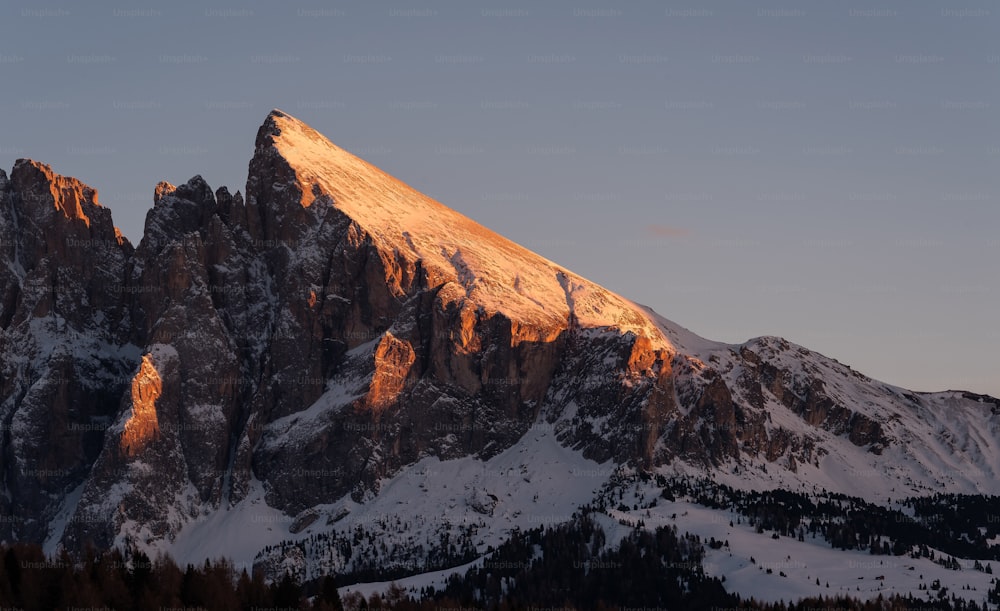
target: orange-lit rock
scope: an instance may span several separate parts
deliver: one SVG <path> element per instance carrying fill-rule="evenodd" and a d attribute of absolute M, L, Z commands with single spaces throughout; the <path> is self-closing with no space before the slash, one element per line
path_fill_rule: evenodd
<path fill-rule="evenodd" d="M 38 185 L 44 185 L 44 188 L 27 191 L 37 197 L 34 204 L 51 206 L 61 212 L 66 219 L 82 221 L 86 226 L 90 227 L 90 218 L 84 210 L 84 206 L 98 206 L 97 191 L 74 178 L 57 175 L 49 165 L 30 160 L 20 160 L 15 167 L 15 175 L 19 175 L 20 181 L 31 181 Z"/>
<path fill-rule="evenodd" d="M 126 422 L 120 441 L 120 446 L 123 452 L 128 455 L 135 455 L 159 435 L 159 425 L 156 408 L 156 402 L 162 393 L 162 381 L 150 355 L 143 355 L 139 370 L 131 382 L 131 415 Z"/>
<path fill-rule="evenodd" d="M 415 352 L 409 343 L 395 338 L 392 334 L 387 332 L 376 348 L 374 355 L 375 371 L 372 377 L 367 398 L 368 407 L 377 412 L 394 403 L 406 386 L 410 370 L 415 360 Z"/>

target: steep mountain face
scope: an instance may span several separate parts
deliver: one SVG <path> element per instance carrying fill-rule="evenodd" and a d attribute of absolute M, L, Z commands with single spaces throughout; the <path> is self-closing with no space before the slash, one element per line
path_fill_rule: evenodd
<path fill-rule="evenodd" d="M 49 166 L 20 159 L 9 177 L 0 170 L 0 381 L 0 430 L 1 437 L 0 470 L 3 475 L 3 494 L 0 498 L 0 538 L 42 540 L 47 536 L 49 524 L 64 496 L 86 479 L 103 443 L 103 424 L 116 417 L 126 375 L 134 366 L 139 351 L 128 342 L 133 334 L 127 294 L 122 291 L 132 247 L 112 225 L 110 211 L 98 205 L 95 191 L 76 180 L 55 175 Z"/>
<path fill-rule="evenodd" d="M 345 512 L 378 506 L 408 467 L 430 461 L 504 461 L 540 429 L 591 464 L 628 463 L 643 470 L 706 470 L 719 478 L 756 486 L 772 481 L 841 489 L 852 485 L 851 469 L 867 472 L 871 483 L 890 483 L 900 494 L 942 484 L 967 490 L 997 490 L 999 401 L 960 393 L 919 395 L 870 380 L 826 358 L 773 337 L 734 346 L 710 342 L 495 234 L 344 151 L 286 113 L 272 111 L 258 133 L 245 194 L 211 189 L 200 176 L 180 186 L 157 184 L 142 241 L 135 250 L 115 229 L 92 189 L 34 162 L 19 160 L 9 179 L 0 172 L 0 420 L 2 424 L 0 538 L 40 541 L 73 549 L 126 542 L 166 550 L 198 525 L 252 505 L 286 517 L 267 524 L 275 539 L 335 528 Z M 500 516 L 505 500 L 477 483 L 464 498 L 470 512 Z M 565 502 L 587 503 L 587 490 Z M 505 483 L 511 499 L 521 490 Z"/>

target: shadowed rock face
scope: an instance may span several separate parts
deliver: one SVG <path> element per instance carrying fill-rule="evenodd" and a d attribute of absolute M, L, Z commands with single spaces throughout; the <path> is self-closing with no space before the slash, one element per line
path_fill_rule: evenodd
<path fill-rule="evenodd" d="M 97 203 L 97 192 L 76 180 L 56 175 L 47 165 L 19 159 L 9 177 L 0 171 L 0 418 L 0 468 L 6 493 L 0 499 L 0 512 L 7 518 L 0 523 L 0 538 L 42 539 L 62 497 L 85 479 L 101 447 L 104 423 L 115 417 L 127 374 L 137 355 L 121 349 L 133 331 L 123 288 L 131 246 L 112 224 L 110 212 Z"/>
<path fill-rule="evenodd" d="M 335 147 L 305 124 L 274 110 L 258 132 L 244 197 L 223 187 L 214 192 L 199 175 L 180 186 L 157 184 L 138 249 L 119 235 L 93 189 L 35 162 L 19 160 L 9 179 L 0 171 L 0 451 L 0 470 L 7 495 L 0 497 L 0 538 L 60 542 L 72 549 L 125 541 L 169 541 L 187 522 L 241 501 L 259 486 L 270 505 L 299 518 L 296 529 L 316 518 L 314 507 L 350 495 L 357 501 L 377 493 L 380 480 L 425 457 L 494 456 L 516 442 L 533 426 L 552 426 L 562 443 L 597 461 L 632 462 L 645 469 L 679 460 L 710 467 L 749 458 L 778 461 L 789 470 L 820 455 L 815 436 L 772 425 L 774 405 L 790 411 L 810 428 L 846 438 L 864 451 L 878 452 L 895 442 L 878 421 L 828 390 L 825 377 L 789 361 L 790 346 L 761 339 L 720 353 L 707 363 L 679 349 L 642 309 L 490 232 Z"/>

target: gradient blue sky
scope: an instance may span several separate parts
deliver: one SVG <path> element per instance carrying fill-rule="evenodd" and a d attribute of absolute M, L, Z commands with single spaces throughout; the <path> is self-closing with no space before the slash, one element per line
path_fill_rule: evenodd
<path fill-rule="evenodd" d="M 818 350 L 878 379 L 919 390 L 968 389 L 1000 396 L 998 296 L 1000 272 L 1000 120 L 1000 7 L 994 2 L 767 2 L 587 2 L 249 3 L 155 2 L 143 3 L 5 2 L 0 10 L 0 166 L 8 170 L 19 156 L 34 158 L 94 186 L 126 235 L 137 242 L 156 181 L 182 182 L 199 173 L 214 187 L 243 188 L 256 129 L 273 106 L 295 115 L 349 150 L 504 235 L 710 338 L 733 342 L 771 333 Z"/>

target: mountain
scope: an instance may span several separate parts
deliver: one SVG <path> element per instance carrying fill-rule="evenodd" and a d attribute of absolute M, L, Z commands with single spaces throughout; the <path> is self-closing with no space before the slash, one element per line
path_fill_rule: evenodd
<path fill-rule="evenodd" d="M 899 499 L 939 491 L 1000 494 L 1000 400 L 965 392 L 917 393 L 875 381 L 831 359 L 771 336 L 733 346 L 708 340 L 505 239 L 350 154 L 288 114 L 274 110 L 258 131 L 244 195 L 210 187 L 199 175 L 180 186 L 159 183 L 137 248 L 119 233 L 93 189 L 34 160 L 18 160 L 9 177 L 0 170 L 0 475 L 0 540 L 42 542 L 48 550 L 114 546 L 169 552 L 185 562 L 227 555 L 277 576 L 288 569 L 307 579 L 329 571 L 361 571 L 399 557 L 400 571 L 412 573 L 465 561 L 506 540 L 512 529 L 562 521 L 629 473 L 701 476 L 742 489 L 824 490 L 880 499 Z M 348 540 L 354 545 L 320 549 L 315 542 Z"/>

